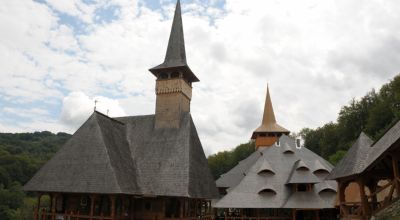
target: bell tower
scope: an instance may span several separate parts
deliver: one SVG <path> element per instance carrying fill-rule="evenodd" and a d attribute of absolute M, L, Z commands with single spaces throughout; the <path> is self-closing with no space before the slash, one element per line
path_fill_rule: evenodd
<path fill-rule="evenodd" d="M 190 103 L 192 95 L 192 82 L 198 82 L 199 80 L 191 70 L 187 64 L 186 59 L 185 47 L 180 2 L 179 0 L 177 2 L 171 30 L 165 59 L 163 63 L 148 70 L 156 76 L 156 99 L 155 122 L 155 128 L 179 128 L 181 118 L 183 113 L 190 112 Z"/>
<path fill-rule="evenodd" d="M 270 146 L 277 142 L 279 137 L 283 134 L 289 135 L 290 131 L 277 124 L 274 113 L 270 95 L 268 85 L 267 87 L 267 91 L 262 122 L 262 123 L 253 133 L 251 139 L 255 140 L 256 150 L 260 147 L 265 147 Z"/>

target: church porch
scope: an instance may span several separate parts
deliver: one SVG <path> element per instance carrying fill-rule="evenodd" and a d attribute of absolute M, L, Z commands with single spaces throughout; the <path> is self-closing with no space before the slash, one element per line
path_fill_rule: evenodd
<path fill-rule="evenodd" d="M 174 197 L 143 197 L 128 195 L 81 194 L 48 193 L 42 193 L 37 195 L 37 204 L 35 208 L 34 217 L 35 220 L 135 220 L 170 220 L 183 219 L 187 220 L 196 219 L 212 219 L 211 208 L 211 202 L 203 199 L 198 199 Z"/>

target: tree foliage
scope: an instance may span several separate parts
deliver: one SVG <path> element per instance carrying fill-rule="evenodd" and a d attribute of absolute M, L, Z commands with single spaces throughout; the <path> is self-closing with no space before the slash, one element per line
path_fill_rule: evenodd
<path fill-rule="evenodd" d="M 234 167 L 240 161 L 248 157 L 249 155 L 255 151 L 255 146 L 254 142 L 250 141 L 250 142 L 243 144 L 241 144 L 233 149 L 234 150 L 227 151 L 223 151 L 209 156 L 208 159 L 208 163 L 212 173 L 213 176 L 216 180 L 221 174 L 225 173 Z"/>
<path fill-rule="evenodd" d="M 373 139 L 376 140 L 396 121 L 400 118 L 400 75 L 397 75 L 393 80 L 382 86 L 378 93 L 373 90 L 369 92 L 364 96 L 358 100 L 354 99 L 347 105 L 342 107 L 340 111 L 336 122 L 330 122 L 322 126 L 315 129 L 305 128 L 299 133 L 304 140 L 305 146 L 316 153 L 327 159 L 332 163 L 335 164 L 344 156 L 344 152 L 348 150 L 359 135 L 363 131 Z"/>
<path fill-rule="evenodd" d="M 33 201 L 21 190 L 21 186 L 27 182 L 34 174 L 60 147 L 70 136 L 69 134 L 63 133 L 54 134 L 45 130 L 44 132 L 24 133 L 10 134 L 12 133 L 0 133 L 0 219 L 4 220 L 13 219 L 31 219 L 28 217 L 33 215 L 31 209 Z"/>

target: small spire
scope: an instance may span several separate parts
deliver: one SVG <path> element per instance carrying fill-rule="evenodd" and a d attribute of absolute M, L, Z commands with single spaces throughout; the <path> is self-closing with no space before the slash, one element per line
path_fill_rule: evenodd
<path fill-rule="evenodd" d="M 273 108 L 272 103 L 269 92 L 269 87 L 267 83 L 267 91 L 266 98 L 265 102 L 264 111 L 262 122 L 262 124 L 266 125 L 271 124 L 275 124 L 276 122 L 276 121 Z"/>
<path fill-rule="evenodd" d="M 291 132 L 289 131 L 278 124 L 277 123 L 275 117 L 271 99 L 269 91 L 269 87 L 267 83 L 267 91 L 264 109 L 264 112 L 262 122 L 260 126 L 254 131 L 252 135 L 252 139 L 254 139 L 258 136 L 256 135 L 261 133 L 265 134 L 269 133 L 272 134 L 288 134 Z"/>
<path fill-rule="evenodd" d="M 96 111 L 97 102 L 99 101 L 95 100 L 94 101 L 94 111 Z"/>

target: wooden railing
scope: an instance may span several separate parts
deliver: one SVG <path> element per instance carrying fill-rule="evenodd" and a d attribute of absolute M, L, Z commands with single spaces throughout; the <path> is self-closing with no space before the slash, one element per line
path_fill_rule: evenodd
<path fill-rule="evenodd" d="M 39 214 L 39 220 L 112 220 L 113 218 L 110 216 L 94 216 L 84 215 L 77 213 L 55 213 L 49 212 L 45 209 L 42 209 L 40 213 Z M 214 216 L 212 215 L 207 215 L 203 216 L 194 217 L 172 218 L 163 218 L 163 220 L 214 220 Z M 161 219 L 156 217 L 158 216 L 150 216 L 142 219 L 155 220 L 159 220 Z M 115 216 L 114 219 L 116 220 L 121 220 L 126 219 L 125 217 Z M 128 219 L 141 219 L 143 218 L 133 217 L 131 218 Z"/>
<path fill-rule="evenodd" d="M 42 209 L 39 215 L 39 220 L 89 220 L 112 220 L 112 217 L 110 216 L 94 216 L 84 215 L 77 213 L 56 213 L 48 212 L 46 209 Z"/>
<path fill-rule="evenodd" d="M 289 217 L 260 217 L 262 216 L 258 217 L 254 217 L 238 216 L 227 216 L 226 215 L 225 220 L 291 220 L 291 218 Z"/>

